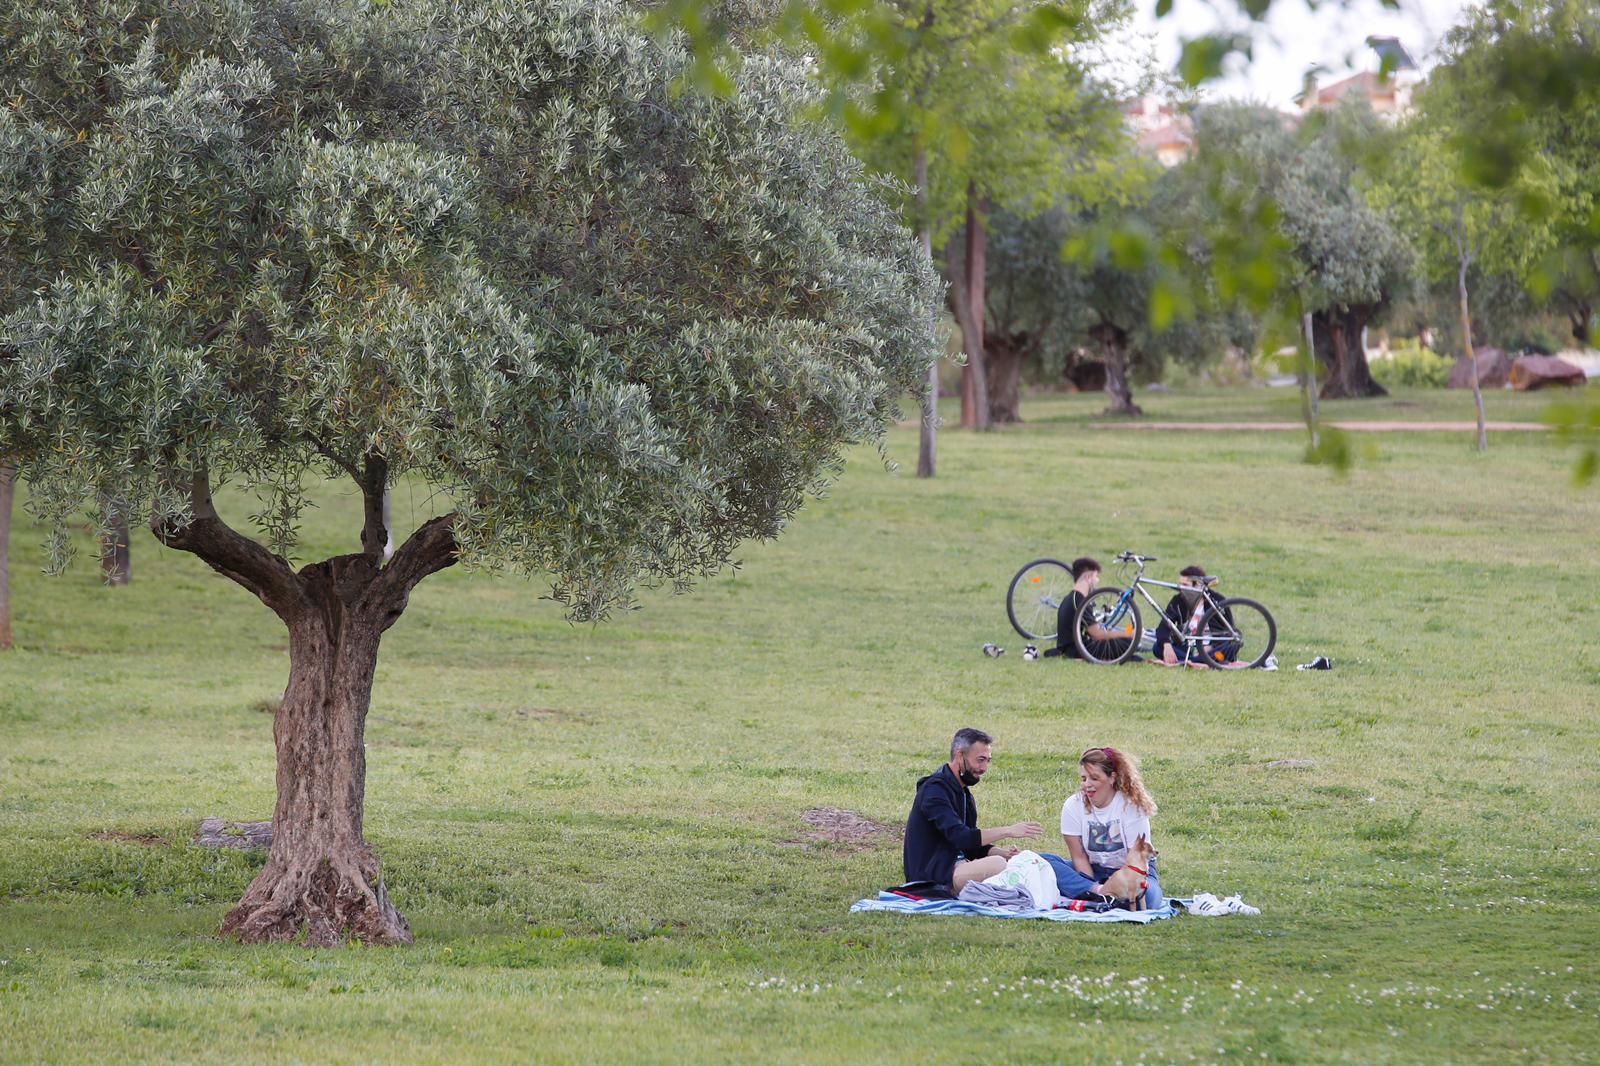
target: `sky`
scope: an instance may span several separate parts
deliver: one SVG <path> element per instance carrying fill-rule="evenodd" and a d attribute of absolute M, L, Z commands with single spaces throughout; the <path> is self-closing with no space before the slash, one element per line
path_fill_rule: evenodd
<path fill-rule="evenodd" d="M 1254 26 L 1254 58 L 1247 68 L 1234 56 L 1224 78 L 1208 83 L 1203 94 L 1210 99 L 1234 98 L 1260 100 L 1291 111 L 1307 70 L 1318 63 L 1329 71 L 1319 77 L 1324 84 L 1357 70 L 1377 70 L 1377 60 L 1364 41 L 1370 34 L 1397 36 L 1424 71 L 1432 67 L 1434 50 L 1470 4 L 1469 0 L 1400 0 L 1400 10 L 1387 10 L 1376 0 L 1323 0 L 1314 12 L 1304 0 L 1273 0 L 1267 19 Z M 1182 40 L 1214 32 L 1248 31 L 1252 25 L 1235 0 L 1175 0 L 1172 11 L 1162 20 L 1154 17 L 1155 0 L 1135 0 L 1134 33 L 1151 35 L 1156 57 L 1165 69 L 1171 69 L 1179 57 Z"/>

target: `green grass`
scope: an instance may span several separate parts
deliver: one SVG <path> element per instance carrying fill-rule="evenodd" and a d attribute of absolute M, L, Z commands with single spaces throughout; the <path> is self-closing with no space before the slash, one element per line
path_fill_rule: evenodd
<path fill-rule="evenodd" d="M 1236 422 L 1297 421 L 1302 420 L 1299 389 L 1255 387 L 1240 388 L 1200 387 L 1160 392 L 1136 389 L 1134 398 L 1149 420 Z M 1470 389 L 1395 389 L 1391 395 L 1372 399 L 1319 401 L 1319 416 L 1325 421 L 1476 421 L 1475 405 Z M 1585 392 L 1591 397 L 1600 397 L 1600 385 L 1592 385 L 1576 394 L 1563 389 L 1530 392 L 1496 389 L 1484 390 L 1486 418 L 1490 421 L 1537 422 L 1555 399 L 1570 399 Z M 1107 403 L 1103 393 L 1055 395 L 1042 402 L 1023 402 L 1023 417 L 1029 421 L 1077 423 L 1100 420 Z"/>
<path fill-rule="evenodd" d="M 267 818 L 274 795 L 270 707 L 287 671 L 283 630 L 260 604 L 195 561 L 138 538 L 132 588 L 102 589 L 87 558 L 58 580 L 38 576 L 40 536 L 19 513 L 13 570 L 19 650 L 0 658 L 0 1061 L 922 1062 L 1594 1060 L 1600 1041 L 1597 892 L 1600 492 L 1570 487 L 1571 456 L 1542 436 L 1500 434 L 1480 457 L 1466 434 L 1375 437 L 1345 478 L 1300 464 L 1294 435 L 1114 433 L 1084 427 L 1100 397 L 1058 397 L 1026 403 L 1027 425 L 981 436 L 945 433 L 937 481 L 913 478 L 915 430 L 895 430 L 893 475 L 864 450 L 829 497 L 810 506 L 778 543 L 749 547 L 742 569 L 598 628 L 567 626 L 535 582 L 448 571 L 422 586 L 386 642 L 369 723 L 368 833 L 418 941 L 409 949 L 319 951 L 219 943 L 213 932 L 263 856 L 207 853 L 186 843 L 202 817 Z M 972 723 L 997 734 L 996 767 L 978 791 L 985 823 L 1056 819 L 1082 747 L 1110 742 L 1140 754 L 1161 810 L 1154 823 L 1168 893 L 1243 892 L 1263 916 L 1108 927 L 848 914 L 850 902 L 900 878 L 898 842 L 859 851 L 803 843 L 805 809 L 832 804 L 896 825 L 954 729 Z M 1332 673 L 1227 674 L 1024 662 L 1003 614 L 1007 581 L 1034 556 L 1112 555 L 1126 546 L 1163 556 L 1159 569 L 1197 560 L 1276 612 L 1284 663 L 1331 654 Z M 1246 390 L 1148 396 L 1153 417 L 1279 418 L 1276 393 Z M 330 490 L 307 521 L 311 552 L 339 551 L 355 541 L 354 499 Z M 1458 396 L 1417 393 L 1405 417 L 1460 418 Z M 1538 417 L 1532 398 L 1504 396 L 1493 396 L 1490 417 Z M 163 836 L 169 847 L 94 839 L 102 830 Z M 1013 649 L 997 662 L 977 654 L 986 639 Z"/>

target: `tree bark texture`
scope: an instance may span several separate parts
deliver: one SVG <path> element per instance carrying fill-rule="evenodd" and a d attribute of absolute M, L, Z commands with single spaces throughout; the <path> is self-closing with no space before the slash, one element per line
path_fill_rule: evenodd
<path fill-rule="evenodd" d="M 223 922 L 221 933 L 248 942 L 294 940 L 303 928 L 309 946 L 337 946 L 347 937 L 374 944 L 410 943 L 412 930 L 388 899 L 377 859 L 363 837 L 365 767 L 364 730 L 382 630 L 379 620 L 345 602 L 329 563 L 301 571 L 308 607 L 290 625 L 290 679 L 273 726 L 277 760 L 277 797 L 273 817 L 273 842 L 267 863 Z"/>
<path fill-rule="evenodd" d="M 13 648 L 13 639 L 11 619 L 9 577 L 9 539 L 15 487 L 15 469 L 8 463 L 0 461 L 0 651 Z"/>
<path fill-rule="evenodd" d="M 1139 416 L 1143 414 L 1142 410 L 1133 400 L 1131 387 L 1128 380 L 1127 359 L 1128 332 L 1110 323 L 1102 322 L 1090 328 L 1090 335 L 1099 344 L 1106 371 L 1105 391 L 1110 402 L 1105 414 L 1119 416 Z"/>
<path fill-rule="evenodd" d="M 1027 334 L 998 335 L 990 333 L 985 336 L 986 349 L 985 360 L 991 422 L 997 424 L 1014 424 L 1023 422 L 1020 416 L 1020 384 L 1021 370 L 1030 340 Z"/>
<path fill-rule="evenodd" d="M 989 425 L 989 407 L 984 345 L 986 246 L 985 214 L 987 199 L 980 197 L 975 182 L 969 182 L 967 193 L 967 211 L 963 253 L 960 263 L 950 265 L 953 305 L 962 333 L 967 362 L 962 374 L 962 409 L 961 424 L 963 428 L 986 429 Z"/>
<path fill-rule="evenodd" d="M 919 435 L 918 478 L 933 478 L 936 474 L 939 380 L 938 362 L 937 357 L 929 366 L 921 402 L 922 415 Z M 932 260 L 932 238 L 931 223 L 928 217 L 928 193 L 929 185 L 927 148 L 918 146 L 914 160 L 916 185 L 915 198 L 918 214 L 919 238 L 926 256 Z M 927 17 L 932 18 L 932 9 L 930 4 Z"/>
<path fill-rule="evenodd" d="M 1488 448 L 1484 402 L 1472 338 L 1467 278 L 1471 258 L 1464 254 L 1459 257 L 1458 284 L 1458 294 L 1465 355 L 1471 368 L 1471 380 L 1476 410 L 1477 424 L 1477 450 L 1484 453 Z"/>
<path fill-rule="evenodd" d="M 1377 305 L 1354 304 L 1337 306 L 1313 313 L 1316 340 L 1315 353 L 1327 369 L 1327 378 L 1322 390 L 1323 397 L 1331 399 L 1372 397 L 1387 395 L 1387 390 L 1372 378 L 1360 340 L 1362 332 L 1377 310 Z"/>
<path fill-rule="evenodd" d="M 127 586 L 131 581 L 131 563 L 130 532 L 126 514 L 112 502 L 105 501 L 109 522 L 109 533 L 101 538 L 100 555 L 102 575 L 106 584 L 112 586 Z"/>
<path fill-rule="evenodd" d="M 425 522 L 383 565 L 384 538 L 377 527 L 382 506 L 382 478 L 362 477 L 370 514 L 363 531 L 364 551 L 292 570 L 287 561 L 231 529 L 216 515 L 203 471 L 194 476 L 190 491 L 194 517 L 184 526 L 155 525 L 152 530 L 164 544 L 190 552 L 257 595 L 282 619 L 290 634 L 290 680 L 274 720 L 277 794 L 269 859 L 223 922 L 221 933 L 246 942 L 289 941 L 304 933 L 309 946 L 332 946 L 354 939 L 373 944 L 400 944 L 412 941 L 410 926 L 388 899 L 377 858 L 363 836 L 365 768 L 364 729 L 382 634 L 400 617 L 417 582 L 456 561 L 450 516 Z"/>

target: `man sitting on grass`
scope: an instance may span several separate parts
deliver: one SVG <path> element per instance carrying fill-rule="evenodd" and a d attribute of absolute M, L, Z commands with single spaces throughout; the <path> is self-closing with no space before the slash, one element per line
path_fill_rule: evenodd
<path fill-rule="evenodd" d="M 980 730 L 965 727 L 956 733 L 951 743 L 949 763 L 919 780 L 916 797 L 907 822 L 904 843 L 904 870 L 907 882 L 928 882 L 956 897 L 969 881 L 986 879 L 1005 870 L 1008 859 L 1020 851 L 1015 847 L 995 848 L 995 842 L 1007 838 L 1037 838 L 1042 834 L 1039 822 L 1025 822 L 989 829 L 978 829 L 976 804 L 970 790 L 988 770 L 992 756 L 992 737 Z"/>
<path fill-rule="evenodd" d="M 1196 632 L 1205 619 L 1194 616 L 1203 603 L 1201 591 L 1205 583 L 1206 571 L 1200 565 L 1189 565 L 1179 572 L 1180 590 L 1167 604 L 1155 633 L 1153 661 L 1159 665 L 1172 666 L 1186 665 L 1203 668 L 1239 669 L 1249 666 L 1237 660 L 1239 645 L 1237 641 L 1221 641 L 1204 644 L 1186 645 L 1181 634 L 1190 631 Z M 1204 663 L 1199 656 L 1220 653 L 1223 658 L 1212 664 Z M 1231 624 L 1233 620 L 1230 612 L 1224 607 L 1221 614 Z"/>
<path fill-rule="evenodd" d="M 1058 610 L 1057 629 L 1057 647 L 1046 651 L 1046 656 L 1082 657 L 1072 637 L 1078 614 L 1086 600 L 1098 587 L 1101 577 L 1101 566 L 1094 558 L 1080 557 L 1071 564 L 1071 572 L 1074 579 L 1073 591 L 1065 597 Z M 1135 635 L 1110 630 L 1091 619 L 1086 627 L 1084 636 L 1090 653 L 1097 659 L 1111 659 L 1120 653 L 1130 639 L 1137 639 Z M 1124 662 L 1142 662 L 1143 658 L 1133 653 Z"/>

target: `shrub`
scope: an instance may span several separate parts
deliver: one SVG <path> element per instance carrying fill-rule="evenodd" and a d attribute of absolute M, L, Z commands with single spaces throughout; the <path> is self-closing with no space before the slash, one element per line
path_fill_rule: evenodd
<path fill-rule="evenodd" d="M 1374 359 L 1370 365 L 1373 377 L 1386 387 L 1425 387 L 1442 388 L 1447 386 L 1450 372 L 1455 359 L 1412 344 L 1395 346 L 1389 359 Z"/>

